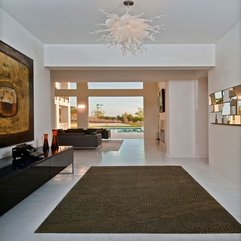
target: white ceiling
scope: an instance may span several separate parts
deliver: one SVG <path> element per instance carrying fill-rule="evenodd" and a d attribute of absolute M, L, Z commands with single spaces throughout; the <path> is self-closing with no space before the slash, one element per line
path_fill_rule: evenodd
<path fill-rule="evenodd" d="M 1 0 L 1 7 L 44 43 L 53 44 L 95 44 L 98 37 L 90 32 L 98 29 L 93 23 L 103 23 L 105 19 L 103 14 L 97 9 L 103 9 L 108 12 L 113 13 L 123 14 L 125 10 L 122 0 Z M 214 43 L 218 40 L 236 24 L 240 21 L 241 0 L 135 0 L 135 4 L 132 8 L 133 13 L 144 13 L 147 18 L 163 14 L 166 16 L 161 18 L 160 22 L 166 25 L 167 30 L 160 33 L 159 40 L 155 43 L 168 44 L 166 43 L 175 44 L 203 44 Z"/>

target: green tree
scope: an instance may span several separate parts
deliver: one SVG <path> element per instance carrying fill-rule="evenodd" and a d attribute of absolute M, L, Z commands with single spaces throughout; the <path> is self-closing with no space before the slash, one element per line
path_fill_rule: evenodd
<path fill-rule="evenodd" d="M 125 112 L 122 114 L 122 118 L 119 119 L 123 119 L 121 120 L 125 123 L 128 123 L 133 121 L 133 115 L 127 112 Z"/>
<path fill-rule="evenodd" d="M 77 115 L 77 108 L 73 106 L 71 106 L 71 110 L 69 111 L 71 111 L 71 115 Z"/>
<path fill-rule="evenodd" d="M 139 120 L 142 121 L 144 120 L 144 113 L 143 108 L 139 107 L 137 112 L 135 114 L 138 118 L 139 116 Z"/>
<path fill-rule="evenodd" d="M 118 117 L 116 117 L 118 121 L 123 121 L 123 114 L 122 116 L 118 115 L 116 116 Z"/>
<path fill-rule="evenodd" d="M 103 104 L 96 104 L 96 106 L 93 112 L 93 114 L 96 118 L 100 119 L 104 117 L 105 111 L 103 109 Z"/>

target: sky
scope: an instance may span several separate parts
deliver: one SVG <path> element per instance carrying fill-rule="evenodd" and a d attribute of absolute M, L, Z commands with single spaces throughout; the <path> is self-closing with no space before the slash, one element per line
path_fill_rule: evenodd
<path fill-rule="evenodd" d="M 102 108 L 105 112 L 105 116 L 114 116 L 121 115 L 125 112 L 132 113 L 130 114 L 135 114 L 138 110 L 138 108 L 143 108 L 143 97 L 89 97 L 89 115 L 91 116 L 93 111 L 96 107 L 96 104 L 103 104 Z"/>

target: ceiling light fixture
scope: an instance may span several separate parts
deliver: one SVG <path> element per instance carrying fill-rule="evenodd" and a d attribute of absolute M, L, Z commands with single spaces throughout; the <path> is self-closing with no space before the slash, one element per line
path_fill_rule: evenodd
<path fill-rule="evenodd" d="M 158 25 L 152 25 L 153 21 L 163 16 L 163 15 L 158 16 L 148 19 L 143 18 L 144 13 L 131 15 L 130 12 L 130 7 L 134 5 L 134 1 L 130 0 L 127 0 L 122 3 L 126 6 L 126 12 L 124 15 L 120 16 L 114 13 L 108 13 L 103 10 L 101 10 L 105 15 L 107 19 L 104 23 L 96 25 L 103 27 L 93 33 L 99 34 L 103 34 L 102 35 L 100 40 L 105 41 L 108 47 L 120 45 L 121 47 L 122 54 L 125 55 L 128 53 L 135 54 L 142 53 L 145 49 L 144 45 L 144 41 L 147 40 L 156 41 L 156 36 L 160 31 L 165 29 L 164 24 Z"/>

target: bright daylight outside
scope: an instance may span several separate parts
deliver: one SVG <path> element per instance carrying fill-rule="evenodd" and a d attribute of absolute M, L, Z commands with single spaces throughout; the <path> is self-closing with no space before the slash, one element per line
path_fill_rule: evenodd
<path fill-rule="evenodd" d="M 143 106 L 143 97 L 89 97 L 89 127 L 110 129 L 112 138 L 143 138 L 143 125 L 144 121 Z"/>

